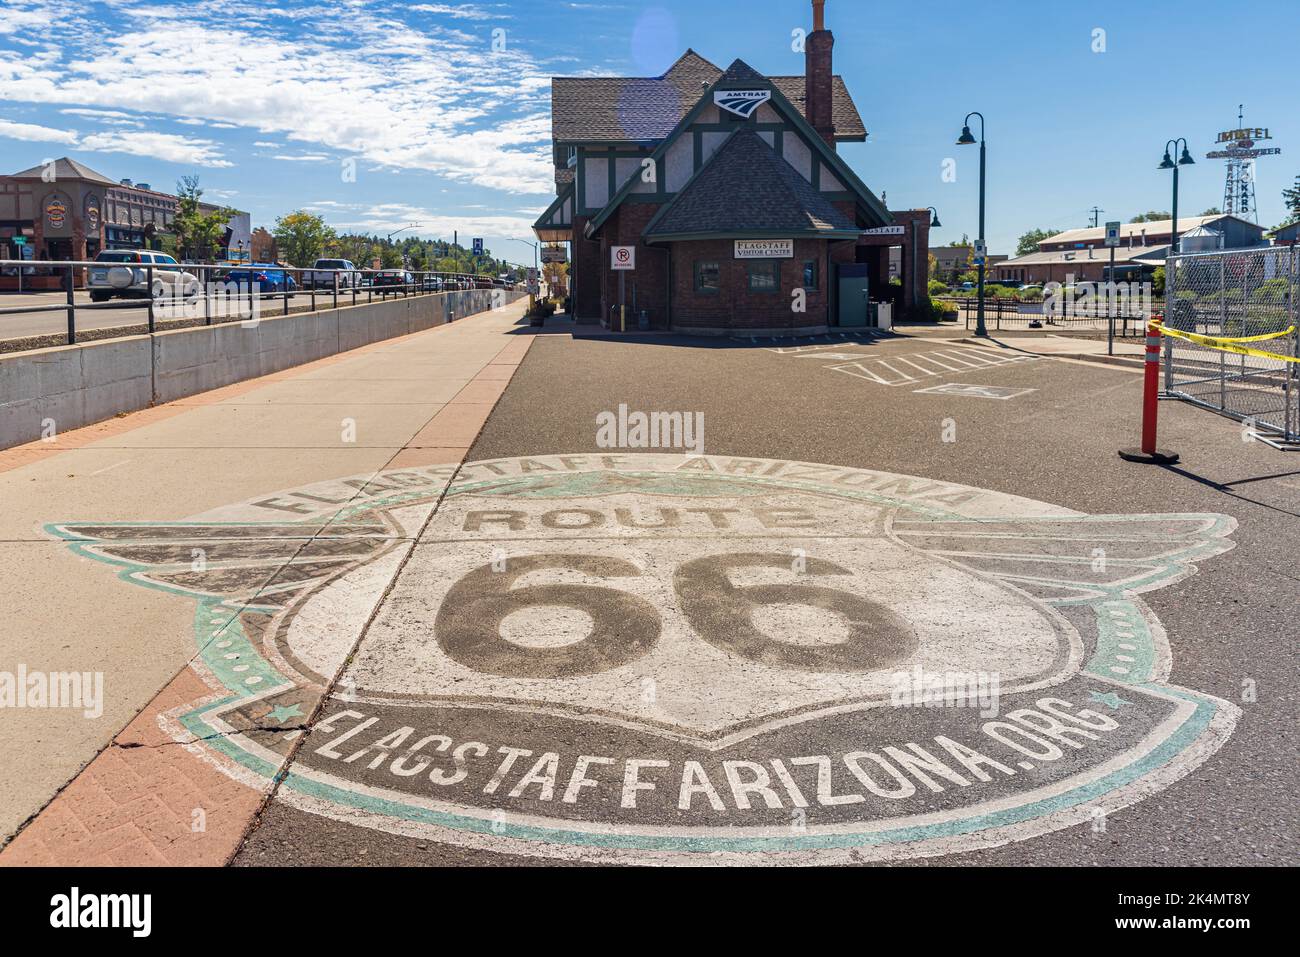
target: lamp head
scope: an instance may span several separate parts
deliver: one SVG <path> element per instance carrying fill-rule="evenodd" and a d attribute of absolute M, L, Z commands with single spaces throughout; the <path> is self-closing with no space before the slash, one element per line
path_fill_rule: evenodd
<path fill-rule="evenodd" d="M 1159 169 L 1172 169 L 1175 165 L 1167 149 L 1164 154 L 1162 162 L 1158 166 Z"/>
<path fill-rule="evenodd" d="M 941 228 L 941 223 L 936 211 L 933 216 L 930 224 L 930 228 L 936 229 Z"/>
<path fill-rule="evenodd" d="M 962 132 L 957 141 L 957 145 L 971 145 L 977 143 L 968 125 L 964 125 Z"/>
<path fill-rule="evenodd" d="M 1179 165 L 1194 165 L 1194 160 L 1190 154 L 1187 147 L 1185 145 L 1179 160 Z"/>

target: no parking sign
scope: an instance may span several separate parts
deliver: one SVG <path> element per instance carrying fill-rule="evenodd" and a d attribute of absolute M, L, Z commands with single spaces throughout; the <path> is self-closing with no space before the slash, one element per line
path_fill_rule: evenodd
<path fill-rule="evenodd" d="M 617 271 L 635 271 L 635 246 L 612 246 L 611 251 L 611 269 Z"/>

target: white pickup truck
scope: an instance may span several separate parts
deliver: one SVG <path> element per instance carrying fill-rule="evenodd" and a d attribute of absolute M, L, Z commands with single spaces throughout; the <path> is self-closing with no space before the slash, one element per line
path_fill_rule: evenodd
<path fill-rule="evenodd" d="M 302 287 L 307 288 L 334 289 L 334 276 L 338 274 L 338 289 L 349 289 L 361 286 L 361 274 L 350 260 L 339 259 L 317 259 L 311 270 L 304 271 L 302 275 Z"/>

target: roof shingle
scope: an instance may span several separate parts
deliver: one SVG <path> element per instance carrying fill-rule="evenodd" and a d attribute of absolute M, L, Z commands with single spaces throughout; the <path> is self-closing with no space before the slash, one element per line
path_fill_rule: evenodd
<path fill-rule="evenodd" d="M 753 131 L 745 130 L 734 133 L 719 147 L 699 174 L 677 195 L 646 233 L 647 238 L 699 234 L 747 232 L 784 232 L 792 235 L 833 231 L 857 231 L 852 219 L 840 211 Z"/>
<path fill-rule="evenodd" d="M 689 49 L 663 76 L 650 78 L 601 77 L 557 77 L 552 79 L 552 126 L 554 139 L 560 142 L 656 142 L 665 138 L 698 102 L 704 90 L 724 76 L 721 69 Z M 866 128 L 842 77 L 836 75 L 832 83 L 832 113 L 838 140 L 865 139 Z M 805 77 L 801 75 L 766 78 L 806 117 Z"/>

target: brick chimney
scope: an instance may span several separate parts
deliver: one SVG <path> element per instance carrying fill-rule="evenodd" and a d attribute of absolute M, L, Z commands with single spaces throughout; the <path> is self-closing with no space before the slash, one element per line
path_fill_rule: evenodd
<path fill-rule="evenodd" d="M 832 149 L 836 148 L 832 106 L 833 50 L 834 40 L 833 34 L 825 28 L 824 0 L 812 0 L 814 18 L 813 31 L 805 39 L 806 69 L 806 118 Z"/>

